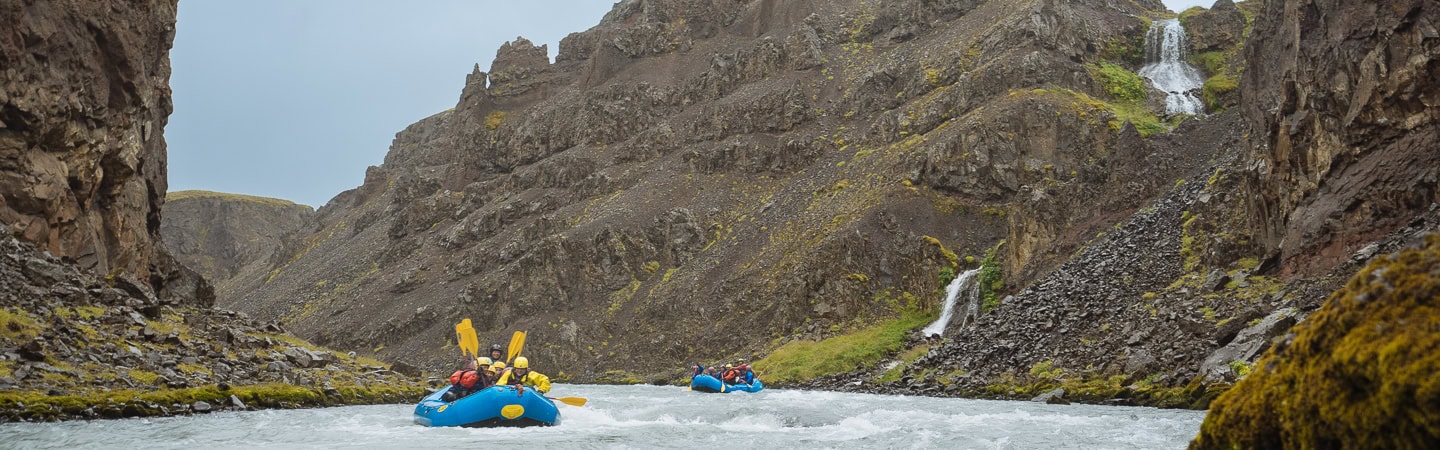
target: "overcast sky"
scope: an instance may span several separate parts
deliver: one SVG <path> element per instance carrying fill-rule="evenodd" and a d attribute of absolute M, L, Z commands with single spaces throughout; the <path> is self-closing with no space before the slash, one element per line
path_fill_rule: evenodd
<path fill-rule="evenodd" d="M 606 0 L 485 1 L 453 0 L 394 1 L 307 0 L 183 0 L 179 5 L 177 32 L 171 56 L 175 110 L 166 129 L 169 151 L 169 190 L 199 189 L 283 198 L 318 207 L 338 193 L 362 184 L 366 166 L 380 164 L 396 132 L 427 116 L 455 106 L 465 79 L 477 62 L 486 71 L 502 43 L 521 35 L 539 44 L 549 43 L 552 58 L 562 37 L 594 26 L 614 2 Z"/>
<path fill-rule="evenodd" d="M 171 56 L 175 110 L 167 127 L 170 191 L 198 189 L 282 198 L 318 207 L 340 192 L 362 184 L 366 166 L 381 164 L 395 133 L 422 118 L 455 106 L 466 76 L 477 62 L 486 71 L 500 45 L 519 36 L 548 45 L 552 59 L 563 36 L 595 26 L 612 5 L 613 0 L 535 0 L 529 1 L 395 0 L 184 0 L 179 3 L 177 33 Z M 1208 7 L 1213 1 L 1163 0 L 1169 8 L 1177 12 L 1198 4 Z"/>

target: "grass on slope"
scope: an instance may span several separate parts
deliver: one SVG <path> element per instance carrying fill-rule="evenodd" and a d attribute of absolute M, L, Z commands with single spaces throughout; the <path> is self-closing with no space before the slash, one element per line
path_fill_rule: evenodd
<path fill-rule="evenodd" d="M 302 206 L 288 200 L 239 194 L 224 193 L 200 190 L 186 190 L 184 191 L 175 191 L 166 193 L 166 201 L 170 202 L 201 198 L 211 198 L 234 201 L 241 201 L 259 203 L 276 207 L 289 207 Z"/>
<path fill-rule="evenodd" d="M 936 314 L 916 311 L 905 311 L 901 317 L 854 333 L 837 336 L 819 341 L 791 341 L 754 364 L 756 372 L 767 381 L 784 382 L 803 382 L 820 376 L 850 371 L 860 367 L 869 367 L 887 355 L 901 349 L 906 335 L 910 331 L 928 324 L 936 318 Z"/>

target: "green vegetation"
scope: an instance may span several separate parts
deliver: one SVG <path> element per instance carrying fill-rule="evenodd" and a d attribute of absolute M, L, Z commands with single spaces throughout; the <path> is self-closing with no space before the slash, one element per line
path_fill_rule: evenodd
<path fill-rule="evenodd" d="M 1033 95 L 1048 95 L 1055 94 L 1062 95 L 1072 100 L 1071 105 L 1077 115 L 1083 118 L 1088 118 L 1093 110 L 1109 111 L 1115 117 L 1108 124 L 1112 131 L 1120 131 L 1125 123 L 1130 122 L 1143 138 L 1154 134 L 1168 132 L 1170 128 L 1141 102 L 1120 102 L 1116 103 L 1101 101 L 1083 93 L 1067 89 L 1050 90 L 1040 89 L 1026 91 Z"/>
<path fill-rule="evenodd" d="M 1040 379 L 1057 380 L 1064 374 L 1064 370 L 1054 366 L 1052 361 L 1047 360 L 1032 365 L 1029 371 L 1030 376 Z"/>
<path fill-rule="evenodd" d="M 504 124 L 506 117 L 506 113 L 503 111 L 497 111 L 489 113 L 486 117 L 484 124 L 487 129 L 491 131 L 494 131 Z"/>
<path fill-rule="evenodd" d="M 904 370 L 929 351 L 930 345 L 919 345 L 903 353 L 897 357 L 900 363 L 894 367 L 888 370 L 877 379 L 878 383 L 889 383 L 901 380 Z"/>
<path fill-rule="evenodd" d="M 1207 107 L 1211 110 L 1221 110 L 1224 106 L 1220 99 L 1222 95 L 1235 90 L 1238 86 L 1238 80 L 1226 73 L 1221 73 L 1211 77 L 1205 81 L 1202 87 L 1202 95 Z"/>
<path fill-rule="evenodd" d="M 982 302 L 982 312 L 988 312 L 999 306 L 1000 302 L 998 292 L 1004 288 L 1003 271 L 998 262 L 998 251 L 1006 242 L 1001 241 L 987 251 L 981 265 L 981 269 L 978 275 L 978 280 Z"/>
<path fill-rule="evenodd" d="M 1273 347 L 1252 367 L 1252 373 L 1216 400 L 1191 448 L 1321 448 L 1347 441 L 1374 448 L 1429 448 L 1440 434 L 1440 379 L 1435 374 L 1440 365 L 1440 306 L 1440 255 L 1440 234 L 1427 237 L 1425 247 L 1375 259 L 1332 295 L 1321 308 L 1294 328 L 1295 338 L 1290 345 Z"/>
<path fill-rule="evenodd" d="M 9 339 L 17 343 L 28 341 L 39 335 L 42 331 L 39 323 L 26 312 L 13 308 L 0 308 L 0 338 Z"/>
<path fill-rule="evenodd" d="M 232 201 L 239 201 L 257 203 L 275 207 L 302 207 L 309 208 L 308 206 L 300 205 L 287 200 L 238 194 L 216 192 L 200 190 L 186 190 L 182 191 L 167 192 L 166 197 L 166 201 L 171 202 L 203 198 L 208 198 Z"/>
<path fill-rule="evenodd" d="M 166 389 L 146 391 L 120 390 L 105 392 L 97 391 L 73 395 L 51 396 L 41 392 L 9 391 L 0 392 L 0 418 L 37 420 L 50 420 L 66 416 L 78 416 L 91 407 L 102 417 L 111 418 L 152 416 L 163 414 L 156 407 L 205 401 L 213 405 L 224 404 L 232 394 L 248 405 L 263 408 L 292 408 L 357 404 L 394 403 L 412 401 L 425 393 L 424 386 L 378 384 L 366 386 L 347 384 L 336 385 L 334 395 L 327 395 L 318 389 L 284 384 L 267 384 L 236 386 L 228 390 L 221 390 L 214 386 L 183 389 Z"/>
<path fill-rule="evenodd" d="M 1107 63 L 1089 66 L 1092 76 L 1111 97 L 1121 102 L 1128 103 L 1141 103 L 1145 101 L 1148 95 L 1148 90 L 1143 79 L 1135 73 L 1115 64 Z"/>
<path fill-rule="evenodd" d="M 959 263 L 959 259 L 956 253 L 947 249 L 938 239 L 927 235 L 922 237 L 925 241 L 939 248 L 943 256 L 949 263 L 953 267 L 958 267 Z"/>
<path fill-rule="evenodd" d="M 907 333 L 934 320 L 937 314 L 910 310 L 902 313 L 900 318 L 852 333 L 826 339 L 818 342 L 802 340 L 792 341 L 777 349 L 765 358 L 755 362 L 754 367 L 765 379 L 780 382 L 804 382 L 819 376 L 845 372 L 861 367 L 869 367 L 889 354 L 899 350 Z"/>
<path fill-rule="evenodd" d="M 1104 403 L 1112 399 L 1123 398 L 1137 404 L 1171 408 L 1205 408 L 1225 387 L 1208 387 L 1200 383 L 1192 383 L 1187 386 L 1168 386 L 1156 383 L 1157 374 L 1140 381 L 1127 385 L 1126 381 L 1129 377 L 1125 375 L 1102 376 L 1098 375 L 1073 374 L 1052 364 L 1048 360 L 1033 365 L 1029 375 L 1002 375 L 990 384 L 977 390 L 962 391 L 960 395 L 986 398 L 1025 399 L 1059 388 L 1065 389 L 1067 400 L 1094 403 Z"/>
<path fill-rule="evenodd" d="M 101 317 L 105 312 L 104 308 L 97 306 L 79 306 L 74 308 L 66 307 L 58 307 L 54 308 L 54 314 L 67 320 L 77 318 L 88 321 Z"/>

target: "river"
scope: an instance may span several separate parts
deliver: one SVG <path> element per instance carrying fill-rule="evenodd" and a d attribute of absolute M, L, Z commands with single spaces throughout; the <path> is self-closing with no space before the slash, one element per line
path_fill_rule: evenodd
<path fill-rule="evenodd" d="M 0 448 L 425 448 L 454 448 L 461 445 L 499 445 L 514 448 L 702 448 L 723 445 L 738 448 L 820 448 L 1129 449 L 1181 449 L 1197 433 L 1204 413 L 1200 411 L 935 398 L 771 389 L 757 394 L 705 394 L 674 387 L 571 385 L 556 385 L 551 395 L 587 397 L 586 407 L 561 406 L 562 423 L 557 427 L 490 429 L 426 428 L 412 423 L 413 405 L 356 406 L 318 409 L 215 413 L 203 416 L 0 425 Z"/>

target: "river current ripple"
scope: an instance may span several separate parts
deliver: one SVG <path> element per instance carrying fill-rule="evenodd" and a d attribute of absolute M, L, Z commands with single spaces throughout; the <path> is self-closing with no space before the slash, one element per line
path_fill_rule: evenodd
<path fill-rule="evenodd" d="M 1183 448 L 1198 431 L 1203 411 L 1080 405 L 1050 405 L 1028 402 L 971 400 L 771 389 L 761 393 L 705 394 L 674 387 L 571 385 L 556 386 L 551 395 L 587 397 L 590 403 L 583 407 L 561 406 L 562 423 L 556 427 L 513 429 L 426 428 L 412 423 L 413 404 L 221 413 L 184 417 L 0 425 L 1 448 L 421 448 L 430 449 L 474 445 L 540 449 L 561 448 L 715 448 L 803 448 L 1144 449 Z"/>

